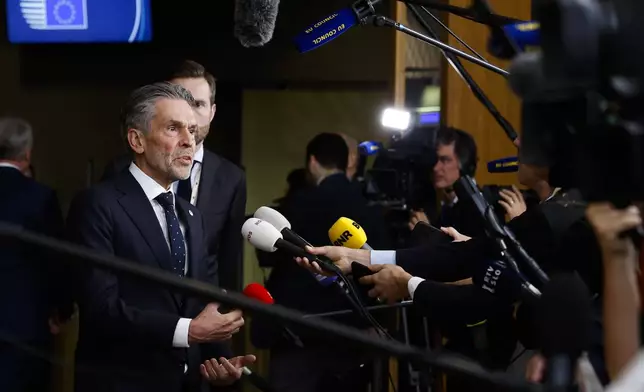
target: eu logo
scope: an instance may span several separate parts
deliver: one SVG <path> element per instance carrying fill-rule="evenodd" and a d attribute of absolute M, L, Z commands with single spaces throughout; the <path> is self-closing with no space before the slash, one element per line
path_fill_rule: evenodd
<path fill-rule="evenodd" d="M 23 16 L 30 28 L 38 30 L 84 30 L 88 28 L 87 7 L 86 0 L 20 0 L 20 7 Z"/>

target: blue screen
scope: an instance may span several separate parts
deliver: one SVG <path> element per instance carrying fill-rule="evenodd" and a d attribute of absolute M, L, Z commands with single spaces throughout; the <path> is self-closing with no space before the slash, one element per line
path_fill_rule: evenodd
<path fill-rule="evenodd" d="M 10 43 L 89 43 L 93 42 L 118 43 L 147 42 L 151 40 L 151 23 L 150 0 L 7 0 L 7 16 L 8 36 Z"/>

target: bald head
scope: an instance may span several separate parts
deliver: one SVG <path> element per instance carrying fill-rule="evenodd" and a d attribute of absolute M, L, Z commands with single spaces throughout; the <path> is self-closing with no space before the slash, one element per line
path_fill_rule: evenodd
<path fill-rule="evenodd" d="M 359 158 L 358 155 L 358 143 L 356 139 L 344 133 L 340 133 L 348 147 L 349 152 L 347 169 L 346 170 L 347 177 L 351 180 L 353 179 L 357 171 Z"/>

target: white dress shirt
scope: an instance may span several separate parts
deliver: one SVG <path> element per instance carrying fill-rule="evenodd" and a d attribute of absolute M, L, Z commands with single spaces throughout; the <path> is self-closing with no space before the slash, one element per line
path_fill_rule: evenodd
<path fill-rule="evenodd" d="M 193 158 L 193 164 L 190 177 L 192 193 L 191 195 L 190 202 L 191 204 L 196 206 L 198 195 L 204 154 L 203 143 L 198 147 Z M 172 184 L 172 189 L 175 194 L 177 193 L 179 181 L 177 181 Z"/>
<path fill-rule="evenodd" d="M 19 171 L 21 171 L 21 169 L 17 166 L 13 164 L 6 162 L 0 162 L 0 167 L 4 167 L 13 168 Z"/>
<path fill-rule="evenodd" d="M 175 192 L 170 189 L 165 189 L 153 179 L 146 174 L 133 162 L 129 166 L 130 172 L 142 188 L 146 196 L 150 202 L 161 227 L 165 239 L 169 249 L 171 249 L 167 225 L 164 208 L 155 198 L 161 194 L 170 191 Z M 189 327 L 191 319 L 182 318 L 178 321 L 173 338 L 173 347 L 180 347 L 185 348 L 189 347 L 188 338 Z M 186 252 L 186 259 L 184 265 L 184 273 L 187 274 L 188 270 L 188 245 L 185 239 L 185 225 L 179 218 L 180 228 L 183 235 Z M 173 203 L 176 205 L 176 195 Z"/>
<path fill-rule="evenodd" d="M 616 379 L 611 382 L 606 390 L 609 392 L 623 392 L 640 391 L 644 390 L 644 350 L 640 350 L 637 354 L 620 373 Z"/>

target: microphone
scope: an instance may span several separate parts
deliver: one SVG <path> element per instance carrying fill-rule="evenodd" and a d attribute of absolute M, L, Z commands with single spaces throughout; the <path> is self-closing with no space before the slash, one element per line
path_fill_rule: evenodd
<path fill-rule="evenodd" d="M 489 173 L 503 173 L 518 172 L 518 157 L 508 157 L 494 160 L 487 162 L 487 169 Z"/>
<path fill-rule="evenodd" d="M 307 258 L 311 262 L 316 261 L 323 270 L 336 274 L 341 273 L 338 268 L 334 264 L 326 262 L 316 256 L 309 253 L 303 249 L 285 240 L 280 232 L 268 222 L 257 218 L 248 218 L 244 224 L 241 231 L 243 237 L 247 239 L 252 245 L 258 249 L 271 253 L 279 249 L 284 251 L 295 257 Z"/>
<path fill-rule="evenodd" d="M 513 59 L 518 53 L 538 48 L 540 45 L 540 23 L 533 21 L 508 24 L 499 29 L 492 29 L 491 35 L 488 41 L 487 50 L 494 56 L 500 59 Z"/>
<path fill-rule="evenodd" d="M 373 15 L 375 11 L 373 6 L 382 0 L 358 0 L 351 7 L 336 12 L 311 25 L 301 33 L 296 36 L 294 40 L 298 51 L 304 53 L 317 48 L 333 40 L 346 32 L 352 27 L 363 22 L 367 16 Z"/>
<path fill-rule="evenodd" d="M 265 304 L 273 305 L 274 301 L 269 292 L 261 285 L 257 283 L 251 283 L 244 288 L 243 293 L 246 297 L 255 299 Z M 250 382 L 260 390 L 266 392 L 273 392 L 274 390 L 266 380 L 253 372 L 248 367 L 244 366 L 242 369 L 242 373 L 247 377 Z M 231 310 L 223 305 L 218 308 L 219 313 L 223 314 L 227 313 Z M 297 340 L 300 339 L 291 332 L 287 328 L 285 332 Z"/>
<path fill-rule="evenodd" d="M 367 244 L 367 236 L 363 228 L 353 220 L 345 217 L 340 217 L 328 231 L 329 240 L 336 246 L 342 246 L 354 249 L 374 250 Z"/>
<path fill-rule="evenodd" d="M 269 42 L 272 38 L 275 27 L 278 12 L 279 0 L 236 0 L 234 14 L 234 34 L 244 47 L 257 47 L 262 46 Z"/>
<path fill-rule="evenodd" d="M 296 233 L 292 231 L 290 222 L 281 213 L 270 207 L 262 206 L 255 211 L 254 217 L 268 222 L 280 232 L 285 240 L 303 248 L 307 246 L 312 246 L 311 244 Z M 324 286 L 329 286 L 339 278 L 336 276 L 326 276 L 313 273 L 314 276 L 318 282 Z M 325 262 L 332 263 L 329 259 Z"/>
<path fill-rule="evenodd" d="M 575 274 L 568 273 L 554 276 L 544 288 L 543 295 L 537 306 L 538 334 L 542 353 L 546 359 L 547 366 L 544 383 L 548 390 L 559 391 L 569 390 L 575 383 L 575 377 L 577 362 L 582 353 L 590 348 L 592 323 L 591 295 L 588 289 L 581 279 Z"/>
<path fill-rule="evenodd" d="M 533 297 L 540 298 L 541 292 L 518 273 L 507 266 L 505 262 L 497 260 L 493 260 L 485 263 L 480 267 L 475 268 L 472 275 L 473 284 L 494 295 L 503 296 L 513 302 L 521 298 L 522 291 Z"/>
<path fill-rule="evenodd" d="M 360 154 L 368 156 L 375 155 L 383 148 L 382 143 L 375 141 L 365 141 L 361 143 L 358 146 Z"/>

